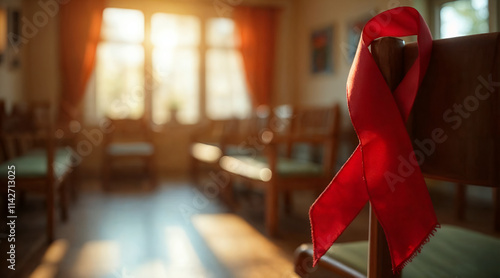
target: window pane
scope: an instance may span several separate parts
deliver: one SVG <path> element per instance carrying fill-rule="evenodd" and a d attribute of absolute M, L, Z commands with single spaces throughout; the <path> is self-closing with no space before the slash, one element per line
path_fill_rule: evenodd
<path fill-rule="evenodd" d="M 445 38 L 489 32 L 489 27 L 488 20 L 489 16 L 488 9 L 488 0 L 460 0 L 456 1 L 453 1 L 443 4 L 440 13 L 441 26 L 440 27 L 441 38 Z"/>
<path fill-rule="evenodd" d="M 103 111 L 108 116 L 112 118 L 138 118 L 142 116 L 144 111 L 144 48 L 140 45 L 128 45 L 112 43 L 101 43 L 97 49 L 96 82 L 98 111 Z"/>
<path fill-rule="evenodd" d="M 191 16 L 176 15 L 160 13 L 152 15 L 152 31 L 151 38 L 154 45 L 159 46 L 168 46 L 172 47 L 177 46 L 194 46 L 199 44 L 200 40 L 200 21 L 197 17 Z"/>
<path fill-rule="evenodd" d="M 173 48 L 164 47 L 160 48 L 155 48 L 153 54 L 153 65 L 155 72 L 155 79 L 156 83 L 153 94 L 153 121 L 157 124 L 163 124 L 170 120 L 169 110 L 173 108 L 179 110 L 177 115 L 179 122 L 187 124 L 194 123 L 198 120 L 199 116 L 199 53 L 197 48 Z"/>
<path fill-rule="evenodd" d="M 144 39 L 144 16 L 142 12 L 138 10 L 111 8 L 106 8 L 103 13 L 103 19 L 101 33 L 103 40 L 124 42 L 141 43 Z"/>
<path fill-rule="evenodd" d="M 233 49 L 212 49 L 207 52 L 207 116 L 213 119 L 220 119 L 229 118 L 234 116 L 242 118 L 250 115 L 251 108 L 246 86 L 244 74 L 241 54 L 237 51 Z"/>
<path fill-rule="evenodd" d="M 207 24 L 207 42 L 209 46 L 218 47 L 233 47 L 237 45 L 236 40 L 235 29 L 235 25 L 233 20 L 225 18 L 217 18 L 215 19 L 210 19 Z"/>

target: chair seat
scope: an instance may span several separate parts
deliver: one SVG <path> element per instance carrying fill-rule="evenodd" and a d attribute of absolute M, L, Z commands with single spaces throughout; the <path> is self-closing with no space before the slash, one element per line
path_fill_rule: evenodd
<path fill-rule="evenodd" d="M 154 147 L 151 143 L 145 142 L 133 142 L 129 143 L 111 143 L 107 148 L 107 154 L 114 156 L 151 156 L 154 152 Z"/>
<path fill-rule="evenodd" d="M 199 142 L 192 144 L 191 149 L 193 157 L 199 160 L 207 162 L 215 162 L 221 157 L 223 152 L 228 156 L 241 156 L 250 155 L 251 151 L 241 147 L 231 145 L 227 146 L 222 150 L 220 144 L 215 142 Z"/>
<path fill-rule="evenodd" d="M 220 148 L 217 144 L 211 143 L 194 143 L 191 147 L 191 153 L 194 158 L 201 161 L 209 163 L 213 163 L 217 162 L 222 155 L 222 152 Z"/>
<path fill-rule="evenodd" d="M 34 149 L 23 155 L 7 161 L 1 164 L 2 169 L 7 169 L 7 165 L 15 165 L 16 178 L 43 178 L 47 176 L 47 153 L 45 149 Z M 71 152 L 65 148 L 57 148 L 54 157 L 54 169 L 55 177 L 58 178 L 62 177 L 67 171 L 71 165 Z"/>
<path fill-rule="evenodd" d="M 434 237 L 423 248 L 421 253 L 409 264 L 404 269 L 402 273 L 402 278 L 441 277 L 500 277 L 500 239 L 485 235 L 472 231 L 449 225 L 444 225 L 436 233 Z M 334 244 L 325 255 L 366 275 L 367 271 L 368 241 L 344 243 Z"/>
<path fill-rule="evenodd" d="M 278 158 L 276 169 L 277 173 L 280 177 L 292 177 L 296 175 L 301 177 L 306 176 L 318 176 L 323 174 L 323 170 L 321 165 L 309 161 L 289 158 Z M 269 169 L 269 164 L 266 157 L 262 156 L 253 157 L 247 156 L 232 156 L 235 167 L 231 167 L 234 169 L 225 169 L 246 177 L 254 179 L 261 179 L 262 173 L 264 170 Z"/>

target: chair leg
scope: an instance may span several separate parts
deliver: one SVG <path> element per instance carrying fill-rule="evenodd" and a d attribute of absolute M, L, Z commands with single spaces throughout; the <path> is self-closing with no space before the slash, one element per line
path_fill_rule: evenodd
<path fill-rule="evenodd" d="M 394 274 L 392 271 L 392 267 L 390 254 L 384 231 L 370 205 L 369 226 L 369 245 L 368 268 L 368 278 L 401 278 L 401 274 Z"/>
<path fill-rule="evenodd" d="M 155 157 L 152 157 L 149 162 L 149 167 L 151 179 L 152 187 L 155 188 L 157 187 L 158 183 L 158 171 Z"/>
<path fill-rule="evenodd" d="M 53 181 L 47 181 L 46 188 L 46 198 L 47 204 L 46 202 L 47 224 L 47 238 L 49 243 L 52 243 L 54 239 L 55 235 L 54 227 L 55 225 L 54 216 L 55 212 L 54 205 L 54 188 Z"/>
<path fill-rule="evenodd" d="M 69 185 L 70 183 L 69 189 L 68 189 L 71 195 L 71 199 L 72 201 L 76 201 L 78 198 L 79 189 L 78 178 L 78 167 L 75 167 L 71 169 L 74 170 L 70 173 L 68 178 L 69 180 Z"/>
<path fill-rule="evenodd" d="M 26 202 L 26 192 L 24 191 L 19 191 L 18 195 L 19 195 L 18 201 L 16 202 L 18 202 L 18 206 L 20 207 L 24 206 L 24 205 Z"/>
<path fill-rule="evenodd" d="M 69 183 L 67 178 L 61 182 L 60 189 L 59 188 L 60 192 L 61 212 L 61 218 L 63 222 L 67 222 L 68 218 L 68 209 L 69 205 L 68 186 Z"/>
<path fill-rule="evenodd" d="M 228 174 L 228 177 L 224 184 L 220 185 L 221 195 L 222 200 L 227 204 L 230 208 L 235 209 L 237 208 L 237 203 L 234 197 L 234 189 L 233 184 Z"/>
<path fill-rule="evenodd" d="M 494 228 L 496 232 L 500 232 L 500 188 L 495 188 L 493 189 L 494 201 L 495 217 L 494 224 Z"/>
<path fill-rule="evenodd" d="M 292 195 L 290 191 L 285 191 L 284 194 L 284 200 L 285 212 L 286 214 L 290 214 L 292 209 Z"/>
<path fill-rule="evenodd" d="M 278 218 L 278 191 L 275 185 L 272 182 L 267 184 L 266 201 L 266 208 L 265 212 L 266 224 L 267 231 L 270 236 L 276 236 L 277 232 Z"/>
<path fill-rule="evenodd" d="M 110 162 L 108 159 L 104 159 L 103 161 L 102 170 L 102 189 L 105 190 L 109 190 L 110 171 Z"/>
<path fill-rule="evenodd" d="M 466 200 L 466 189 L 467 189 L 465 184 L 459 184 L 461 183 L 457 184 L 456 185 L 456 194 L 455 198 L 456 214 L 456 218 L 459 220 L 465 220 Z"/>
<path fill-rule="evenodd" d="M 190 168 L 190 172 L 191 182 L 195 185 L 197 185 L 199 182 L 199 168 L 198 161 L 193 157 L 191 157 Z"/>

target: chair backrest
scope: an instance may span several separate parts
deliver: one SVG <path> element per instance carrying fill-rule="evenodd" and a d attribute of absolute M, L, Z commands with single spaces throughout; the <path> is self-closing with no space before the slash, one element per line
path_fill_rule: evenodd
<path fill-rule="evenodd" d="M 2 115 L 2 129 L 1 133 L 3 151 L 7 160 L 15 157 L 21 155 L 34 145 L 33 123 L 33 118 L 31 114 L 30 104 L 22 102 L 14 104 L 11 113 Z"/>
<path fill-rule="evenodd" d="M 112 142 L 151 142 L 152 140 L 152 133 L 151 129 L 145 119 L 140 118 L 138 119 L 110 119 L 111 125 L 114 130 L 105 137 L 105 144 L 108 144 Z"/>
<path fill-rule="evenodd" d="M 433 153 L 427 156 L 421 168 L 424 173 L 430 177 L 469 184 L 495 187 L 499 187 L 500 161 L 500 117 L 499 110 L 500 104 L 499 98 L 500 84 L 500 33 L 485 34 L 442 40 L 436 40 L 433 45 L 433 54 L 426 77 L 417 96 L 414 107 L 410 134 L 416 144 L 426 139 L 432 139 L 432 133 L 437 128 L 442 129 L 447 139 L 442 142 L 435 142 L 435 149 Z M 408 68 L 409 61 L 413 60 L 416 52 L 416 45 L 409 45 L 405 50 L 405 68 Z M 415 150 L 423 147 L 415 145 Z"/>
<path fill-rule="evenodd" d="M 408 124 L 408 130 L 413 143 L 416 157 L 425 176 L 437 179 L 475 185 L 499 187 L 500 183 L 500 119 L 499 112 L 500 102 L 498 94 L 500 90 L 500 33 L 490 33 L 435 41 L 434 40 L 431 58 L 427 72 L 416 98 Z M 383 38 L 371 44 L 372 54 L 390 87 L 394 89 L 417 57 L 417 44 L 404 45 L 403 41 L 393 38 Z M 368 277 L 392 277 L 390 259 L 383 231 L 372 213 L 370 219 L 370 252 Z"/>
<path fill-rule="evenodd" d="M 296 108 L 295 114 L 293 127 L 293 133 L 304 134 L 330 134 L 334 132 L 335 125 L 334 122 L 339 119 L 335 115 L 339 107 L 335 106 L 334 107 L 314 108 L 308 107 L 300 108 Z"/>
<path fill-rule="evenodd" d="M 340 126 L 341 118 L 339 104 L 332 105 L 334 106 L 320 107 L 294 107 L 293 115 L 291 119 L 291 124 L 289 132 L 291 137 L 295 137 L 310 138 L 309 144 L 311 147 L 315 147 L 313 155 L 318 157 L 312 158 L 317 162 L 321 162 L 324 168 L 325 173 L 334 171 L 335 167 Z M 293 145 L 288 145 L 288 155 L 291 155 Z"/>

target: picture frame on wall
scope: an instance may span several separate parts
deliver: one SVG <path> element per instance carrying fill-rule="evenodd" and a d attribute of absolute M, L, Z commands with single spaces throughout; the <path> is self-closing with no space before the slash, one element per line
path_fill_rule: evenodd
<path fill-rule="evenodd" d="M 334 71 L 333 64 L 334 66 L 333 53 L 333 36 L 334 31 L 333 24 L 312 31 L 310 44 L 311 46 L 311 70 L 313 74 L 333 73 Z"/>

